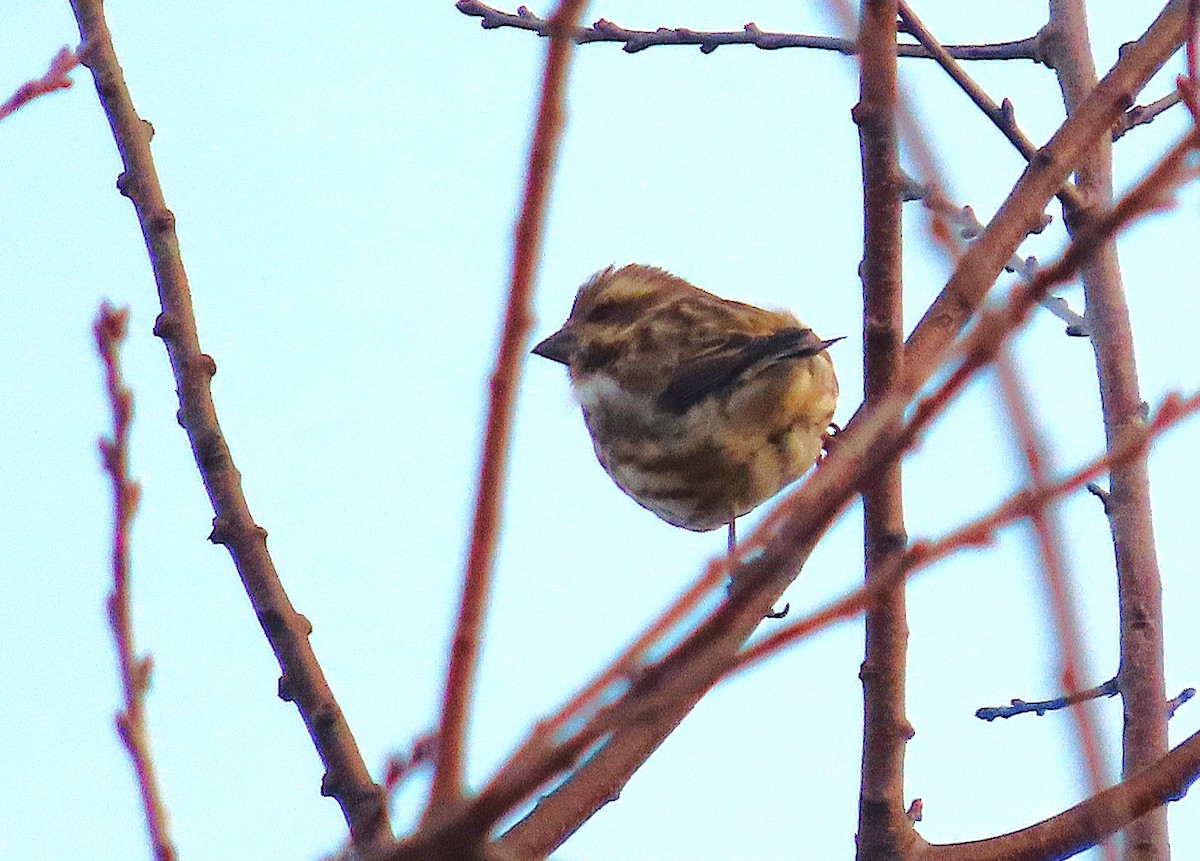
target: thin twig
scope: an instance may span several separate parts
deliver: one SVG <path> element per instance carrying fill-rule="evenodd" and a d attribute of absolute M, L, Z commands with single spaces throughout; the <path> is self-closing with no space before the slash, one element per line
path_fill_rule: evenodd
<path fill-rule="evenodd" d="M 515 227 L 513 258 L 506 311 L 495 365 L 490 381 L 487 419 L 470 540 L 457 619 L 451 647 L 438 735 L 438 751 L 427 816 L 434 815 L 460 801 L 463 794 L 463 746 L 484 615 L 490 588 L 517 382 L 531 323 L 530 303 L 533 279 L 540 252 L 542 227 L 562 125 L 566 74 L 573 43 L 568 37 L 586 4 L 584 0 L 563 0 L 549 19 L 550 42 L 544 67 L 538 111 L 529 158 L 521 211 Z"/>
<path fill-rule="evenodd" d="M 179 421 L 185 430 L 215 515 L 210 540 L 228 548 L 256 615 L 280 665 L 279 697 L 295 702 L 326 770 L 320 791 L 337 799 L 357 847 L 378 846 L 392 839 L 383 790 L 372 782 L 354 739 L 308 641 L 312 625 L 292 607 L 265 546 L 266 532 L 254 522 L 241 487 L 241 480 L 220 427 L 209 388 L 216 362 L 200 350 L 189 285 L 180 254 L 173 213 L 167 208 L 149 147 L 152 129 L 135 110 L 114 50 L 100 0 L 71 0 L 84 45 L 79 51 L 81 62 L 90 69 L 124 165 L 117 187 L 134 205 L 150 257 L 162 309 L 154 328 L 166 346 L 180 402 Z"/>
<path fill-rule="evenodd" d="M 167 816 L 152 759 L 145 721 L 144 703 L 150 680 L 152 661 L 148 656 L 138 657 L 135 648 L 130 604 L 129 567 L 130 526 L 137 507 L 140 490 L 128 473 L 130 427 L 132 419 L 132 394 L 124 384 L 119 366 L 118 351 L 127 331 L 128 309 L 116 310 L 105 301 L 101 307 L 93 326 L 96 346 L 104 367 L 106 391 L 112 415 L 112 436 L 98 441 L 104 467 L 111 481 L 113 493 L 113 516 L 111 561 L 113 585 L 106 604 L 118 659 L 123 697 L 123 708 L 116 716 L 117 732 L 131 759 L 139 788 L 144 817 L 154 857 L 158 861 L 173 861 L 176 855 L 167 824 Z"/>
<path fill-rule="evenodd" d="M 1080 691 L 1076 691 L 1053 699 L 1041 701 L 1027 701 L 1016 698 L 1011 699 L 1008 707 L 982 707 L 976 710 L 975 717 L 990 722 L 998 718 L 1007 719 L 1023 714 L 1031 713 L 1042 716 L 1050 712 L 1066 708 L 1103 697 L 1113 697 L 1119 693 L 1118 681 L 1115 677 L 1098 686 Z"/>
<path fill-rule="evenodd" d="M 1154 119 L 1169 108 L 1181 102 L 1180 92 L 1176 90 L 1159 99 L 1145 105 L 1136 105 L 1125 112 L 1114 127 L 1112 134 L 1112 141 L 1116 142 L 1133 128 L 1151 123 Z"/>
<path fill-rule="evenodd" d="M 1193 687 L 1189 687 L 1184 689 L 1175 697 L 1169 700 L 1167 704 L 1168 708 L 1167 713 L 1168 720 L 1173 717 L 1176 711 L 1195 696 L 1197 690 Z"/>
<path fill-rule="evenodd" d="M 1186 33 L 1186 0 L 1171 0 L 1138 41 L 1128 43 L 1117 63 L 1042 148 L 979 239 L 963 254 L 950 280 L 915 327 L 906 344 L 905 375 L 923 375 L 927 366 L 970 318 L 1023 237 L 1035 227 L 1045 204 L 1058 190 L 1096 136 L 1108 133 L 1113 123 L 1127 105 L 1130 93 L 1139 91 L 1151 77 L 1182 44 Z"/>
<path fill-rule="evenodd" d="M 919 200 L 930 214 L 930 232 L 937 246 L 943 250 L 952 263 L 958 260 L 968 243 L 982 234 L 985 229 L 970 205 L 958 206 L 947 198 L 937 183 L 920 183 L 906 175 L 902 196 L 905 201 Z M 1066 300 L 1058 296 L 1046 295 L 1039 304 L 1067 324 L 1065 332 L 1069 337 L 1088 337 L 1091 329 L 1085 318 L 1072 310 Z M 1035 256 L 1022 257 L 1014 251 L 1005 265 L 1004 270 L 1014 272 L 1027 281 L 1033 277 L 1039 263 Z M 1029 234 L 1040 234 L 1051 221 L 1050 215 L 1043 215 L 1042 220 L 1029 224 Z"/>
<path fill-rule="evenodd" d="M 740 31 L 697 31 L 686 28 L 658 28 L 654 30 L 631 30 L 601 18 L 590 27 L 577 27 L 572 40 L 579 44 L 598 42 L 622 43 L 626 53 L 634 53 L 656 46 L 698 46 L 702 53 L 709 54 L 722 45 L 751 45 L 761 49 L 806 48 L 831 51 L 846 55 L 855 55 L 858 43 L 852 39 L 791 33 L 761 31 L 754 23 L 747 23 Z M 549 34 L 550 24 L 521 5 L 515 15 L 495 9 L 477 0 L 459 0 L 455 7 L 465 15 L 481 18 L 481 26 L 486 29 L 511 28 L 532 32 L 544 37 Z M 1023 39 L 991 44 L 955 45 L 946 48 L 955 58 L 965 60 L 999 60 L 1026 59 L 1040 62 L 1039 36 L 1035 35 Z M 928 59 L 931 55 L 921 45 L 901 44 L 896 47 L 897 56 Z"/>
<path fill-rule="evenodd" d="M 73 82 L 68 73 L 80 64 L 79 58 L 70 48 L 62 47 L 52 60 L 48 70 L 42 77 L 30 80 L 20 86 L 4 103 L 0 104 L 0 120 L 4 119 L 18 109 L 39 96 L 61 89 L 70 88 Z"/>
<path fill-rule="evenodd" d="M 1036 145 L 1025 135 L 1017 124 L 1012 103 L 1006 98 L 999 106 L 991 99 L 979 84 L 972 79 L 955 59 L 950 51 L 941 45 L 915 14 L 904 0 L 898 2 L 898 13 L 904 30 L 918 40 L 952 79 L 1017 150 L 1027 162 L 1033 159 L 1037 151 Z M 1067 180 L 1056 194 L 1065 207 L 1072 209 L 1079 207 L 1083 201 L 1074 185 Z"/>

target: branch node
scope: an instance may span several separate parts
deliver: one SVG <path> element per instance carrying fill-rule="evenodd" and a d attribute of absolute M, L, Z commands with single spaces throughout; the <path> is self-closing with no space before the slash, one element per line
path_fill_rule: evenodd
<path fill-rule="evenodd" d="M 115 183 L 117 191 L 123 196 L 132 200 L 136 189 L 136 180 L 134 176 L 126 171 L 122 171 L 118 176 Z"/>
<path fill-rule="evenodd" d="M 147 655 L 137 660 L 133 667 L 133 682 L 136 694 L 140 696 L 146 692 L 149 688 L 153 671 L 153 660 L 151 656 Z"/>
<path fill-rule="evenodd" d="M 340 790 L 339 784 L 331 773 L 327 771 L 322 776 L 320 787 L 320 794 L 324 797 L 337 797 Z"/>
<path fill-rule="evenodd" d="M 153 230 L 160 231 L 166 231 L 174 228 L 176 221 L 174 214 L 171 210 L 164 208 L 153 213 L 150 217 L 150 223 Z"/>
<path fill-rule="evenodd" d="M 214 516 L 212 524 L 212 529 L 207 538 L 210 542 L 217 545 L 228 546 L 233 537 L 233 531 L 229 522 L 220 516 Z"/>
<path fill-rule="evenodd" d="M 288 674 L 285 671 L 279 678 L 277 688 L 277 692 L 278 698 L 286 702 L 294 702 L 296 695 L 295 687 L 292 682 Z"/>
<path fill-rule="evenodd" d="M 1167 715 L 1168 719 L 1173 717 L 1177 709 L 1194 697 L 1197 690 L 1193 687 L 1189 687 L 1184 689 L 1175 697 L 1168 701 L 1167 706 Z"/>
<path fill-rule="evenodd" d="M 158 314 L 153 325 L 152 334 L 157 337 L 165 341 L 171 341 L 178 333 L 178 325 L 174 318 L 164 311 Z"/>
<path fill-rule="evenodd" d="M 209 354 L 202 353 L 198 353 L 188 357 L 186 361 L 188 370 L 211 378 L 215 375 L 217 368 L 215 361 Z"/>
<path fill-rule="evenodd" d="M 1016 129 L 1015 113 L 1015 109 L 1013 104 L 1009 98 L 1005 97 L 1002 101 L 1000 107 L 1000 115 L 1001 123 L 1010 131 Z"/>

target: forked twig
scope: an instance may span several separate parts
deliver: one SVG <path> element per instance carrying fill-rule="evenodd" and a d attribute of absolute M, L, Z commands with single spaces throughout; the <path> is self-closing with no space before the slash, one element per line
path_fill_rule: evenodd
<path fill-rule="evenodd" d="M 0 105 L 0 120 L 4 119 L 18 109 L 39 96 L 58 90 L 71 87 L 73 81 L 68 75 L 80 62 L 76 54 L 68 48 L 61 48 L 51 61 L 48 71 L 42 76 L 24 83 L 4 102 Z"/>

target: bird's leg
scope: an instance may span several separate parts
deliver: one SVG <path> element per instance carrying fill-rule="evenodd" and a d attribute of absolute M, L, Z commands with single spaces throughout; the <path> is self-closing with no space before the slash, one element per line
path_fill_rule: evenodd
<path fill-rule="evenodd" d="M 737 563 L 735 518 L 729 521 L 727 536 L 727 559 L 730 575 L 730 587 L 732 590 L 732 577 Z M 790 603 L 786 603 L 782 610 L 765 613 L 764 618 L 775 619 L 783 619 L 790 610 Z"/>

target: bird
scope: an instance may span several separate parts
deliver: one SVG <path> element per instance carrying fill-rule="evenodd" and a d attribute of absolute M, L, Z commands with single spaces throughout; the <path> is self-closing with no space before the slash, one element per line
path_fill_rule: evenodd
<path fill-rule="evenodd" d="M 838 382 L 827 348 L 841 338 L 822 340 L 790 313 L 720 298 L 659 267 L 633 264 L 599 270 L 579 288 L 565 325 L 533 347 L 533 354 L 565 365 L 599 462 L 623 493 L 671 525 L 698 532 L 727 527 L 731 565 L 736 541 L 735 522 L 805 473 L 820 458 L 837 404 Z"/>

